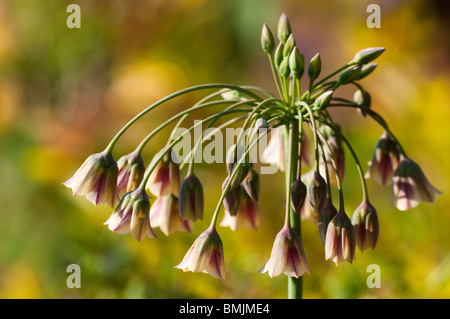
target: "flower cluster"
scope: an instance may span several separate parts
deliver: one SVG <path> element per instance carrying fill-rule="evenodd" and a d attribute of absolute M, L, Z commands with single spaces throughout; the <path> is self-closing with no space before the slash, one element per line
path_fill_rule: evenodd
<path fill-rule="evenodd" d="M 195 173 L 195 154 L 208 138 L 204 136 L 197 140 L 193 150 L 180 162 L 173 149 L 184 136 L 203 124 L 208 124 L 208 128 L 226 116 L 232 115 L 233 119 L 221 124 L 218 130 L 242 120 L 242 130 L 252 128 L 252 135 L 239 135 L 236 143 L 227 151 L 227 175 L 222 185 L 222 194 L 212 215 L 210 225 L 195 241 L 177 268 L 194 272 L 206 272 L 215 277 L 225 278 L 223 246 L 216 227 L 221 208 L 224 207 L 224 215 L 219 225 L 235 231 L 243 227 L 257 230 L 261 222 L 259 205 L 261 184 L 259 174 L 250 157 L 250 151 L 264 135 L 271 133 L 271 140 L 261 157 L 261 162 L 276 165 L 286 176 L 286 196 L 283 227 L 276 236 L 270 257 L 260 272 L 273 277 L 282 274 L 296 278 L 311 272 L 300 235 L 301 219 L 309 219 L 315 223 L 325 251 L 325 258 L 338 264 L 345 261 L 353 263 L 356 247 L 363 251 L 376 246 L 379 234 L 378 213 L 369 199 L 365 180 L 370 177 L 383 186 L 393 185 L 393 201 L 400 211 L 415 207 L 421 201 L 432 202 L 439 191 L 430 184 L 419 165 L 409 158 L 401 145 L 380 115 L 371 108 L 371 96 L 363 87 L 360 81 L 373 72 L 378 64 L 372 62 L 384 52 L 385 48 L 370 48 L 359 51 L 348 63 L 320 79 L 322 64 L 320 55 L 316 54 L 307 64 L 295 41 L 288 18 L 282 13 L 278 25 L 278 44 L 267 24 L 262 26 L 261 45 L 269 60 L 279 97 L 258 87 L 247 87 L 228 84 L 208 84 L 191 87 L 174 93 L 154 103 L 137 115 L 120 130 L 103 152 L 89 156 L 79 170 L 64 184 L 72 189 L 74 195 L 84 196 L 96 205 L 105 203 L 116 209 L 105 223 L 111 231 L 121 234 L 130 233 L 137 240 L 157 237 L 152 229 L 158 227 L 166 236 L 178 231 L 191 232 L 196 221 L 204 219 L 204 192 L 202 183 Z M 216 91 L 163 123 L 142 140 L 134 151 L 122 157 L 116 162 L 112 154 L 115 145 L 124 132 L 140 118 L 167 101 L 191 92 L 212 89 Z M 340 125 L 334 121 L 329 108 L 355 108 L 362 116 L 373 118 L 381 127 L 383 134 L 376 144 L 372 159 L 365 174 L 356 154 Z M 347 169 L 345 148 L 350 152 L 361 180 L 362 200 L 350 219 L 344 202 L 343 180 Z M 157 153 L 146 168 L 141 154 L 144 147 L 155 135 L 175 121 L 178 121 L 165 147 Z M 223 108 L 212 115 L 196 123 L 176 138 L 173 132 L 198 110 L 214 106 Z M 337 96 L 337 89 L 346 85 L 355 86 L 353 101 Z M 302 91 L 301 79 L 307 74 L 307 89 Z M 184 174 L 185 163 L 188 167 Z"/>

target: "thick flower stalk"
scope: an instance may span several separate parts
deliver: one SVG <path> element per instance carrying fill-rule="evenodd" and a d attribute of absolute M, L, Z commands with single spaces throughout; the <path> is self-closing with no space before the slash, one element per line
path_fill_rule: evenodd
<path fill-rule="evenodd" d="M 283 226 L 275 237 L 268 261 L 260 271 L 272 277 L 286 274 L 288 282 L 288 298 L 302 298 L 303 274 L 312 272 L 306 257 L 309 247 L 302 239 L 302 220 L 310 220 L 324 246 L 326 260 L 332 260 L 337 265 L 345 261 L 351 263 L 355 260 L 356 246 L 362 251 L 375 248 L 380 234 L 377 211 L 369 199 L 367 183 L 371 178 L 383 186 L 392 185 L 393 202 L 399 210 L 407 210 L 417 206 L 420 201 L 433 202 L 440 193 L 428 180 L 419 165 L 412 160 L 380 114 L 375 111 L 369 91 L 360 83 L 378 67 L 374 62 L 386 49 L 377 47 L 360 50 L 346 63 L 327 75 L 322 74 L 323 60 L 318 52 L 308 61 L 301 51 L 302 43 L 297 43 L 287 16 L 283 13 L 278 21 L 277 36 L 273 35 L 268 25 L 263 25 L 260 41 L 262 49 L 267 56 L 274 80 L 275 94 L 256 86 L 240 86 L 222 83 L 203 84 L 183 89 L 160 99 L 140 112 L 119 130 L 103 152 L 91 155 L 64 185 L 73 189 L 73 195 L 84 196 L 96 205 L 104 203 L 116 208 L 105 223 L 111 231 L 121 234 L 131 234 L 137 241 L 155 237 L 154 227 L 168 236 L 177 231 L 191 232 L 198 220 L 210 219 L 210 225 L 193 243 L 177 268 L 184 271 L 205 272 L 214 277 L 225 279 L 225 261 L 222 241 L 216 226 L 222 212 L 221 226 L 237 231 L 241 228 L 249 228 L 258 232 L 264 220 L 260 211 L 285 220 Z M 203 145 L 215 134 L 238 124 L 242 131 L 225 148 L 225 176 L 215 210 L 205 209 L 205 197 L 210 185 L 205 185 L 197 171 L 198 158 L 210 145 Z M 147 134 L 132 151 L 115 161 L 113 154 L 116 144 L 130 127 L 154 110 L 169 101 L 194 92 L 208 92 L 204 97 L 171 117 Z M 345 130 L 331 115 L 330 108 L 353 108 L 364 117 L 375 121 L 383 132 L 367 168 L 363 168 Z M 284 175 L 285 205 L 272 212 L 265 211 L 261 191 L 267 178 L 276 171 Z M 348 162 L 353 163 L 361 183 L 361 205 L 350 210 L 345 202 L 344 173 L 352 169 Z M 253 151 L 269 136 L 270 141 L 259 159 L 262 164 L 271 164 L 276 170 L 263 170 L 268 165 L 254 165 Z M 170 128 L 165 146 L 159 151 L 152 138 Z M 356 90 L 351 101 L 339 96 L 340 87 L 349 86 Z M 194 145 L 178 159 L 176 149 L 190 140 L 194 132 Z M 150 143 L 155 155 L 146 167 L 142 151 Z M 198 119 L 199 111 L 207 109 L 212 115 Z M 346 211 L 354 211 L 351 221 Z M 199 129 L 203 134 L 195 134 Z"/>

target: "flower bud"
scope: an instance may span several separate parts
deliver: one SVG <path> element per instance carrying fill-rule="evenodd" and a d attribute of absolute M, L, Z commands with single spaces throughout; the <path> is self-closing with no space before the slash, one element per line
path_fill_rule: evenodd
<path fill-rule="evenodd" d="M 295 40 L 293 34 L 290 34 L 287 40 L 284 45 L 283 54 L 283 58 L 289 57 L 292 51 L 295 47 Z"/>
<path fill-rule="evenodd" d="M 311 82 L 318 78 L 319 74 L 320 76 L 321 68 L 321 59 L 319 53 L 317 53 L 311 60 L 308 69 L 308 75 Z"/>
<path fill-rule="evenodd" d="M 357 109 L 360 114 L 364 117 L 366 116 L 367 112 L 365 109 L 370 109 L 371 105 L 371 97 L 369 93 L 367 91 L 363 90 L 357 90 L 354 94 L 353 99 L 356 104 L 360 106 L 361 107 Z"/>
<path fill-rule="evenodd" d="M 338 79 L 338 83 L 341 84 L 346 84 L 351 82 L 357 78 L 360 74 L 361 70 L 361 66 L 360 65 L 356 65 L 347 69 L 341 73 Z"/>
<path fill-rule="evenodd" d="M 145 170 L 144 162 L 141 155 L 135 152 L 129 154 L 121 157 L 117 162 L 118 168 L 117 190 L 117 195 L 121 198 L 125 194 L 136 189 L 137 189 L 143 178 Z"/>
<path fill-rule="evenodd" d="M 239 207 L 242 195 L 243 186 L 241 185 L 236 186 L 238 187 L 232 188 L 230 187 L 226 192 L 223 203 L 225 209 L 231 216 L 235 216 L 237 214 Z M 222 186 L 223 191 L 226 186 L 230 177 L 228 175 Z"/>
<path fill-rule="evenodd" d="M 261 40 L 261 44 L 263 51 L 269 54 L 270 54 L 273 52 L 275 44 L 273 35 L 272 34 L 272 33 L 266 24 L 264 24 L 262 29 Z"/>
<path fill-rule="evenodd" d="M 258 273 L 262 273 L 268 272 L 270 277 L 274 277 L 283 273 L 288 276 L 297 278 L 301 276 L 305 273 L 311 274 L 311 272 L 305 255 L 300 237 L 295 232 L 291 227 L 285 226 L 277 235 L 275 239 L 270 258 L 263 268 Z"/>
<path fill-rule="evenodd" d="M 396 169 L 398 165 L 399 159 L 399 154 L 397 146 L 393 139 L 389 135 L 385 130 L 380 138 L 377 143 L 376 143 L 371 161 L 369 163 L 369 168 L 365 175 L 365 178 L 372 178 L 378 183 L 383 186 L 390 185 L 392 182 L 392 178 Z"/>
<path fill-rule="evenodd" d="M 367 201 L 363 201 L 357 208 L 354 213 L 352 219 L 352 224 L 354 225 L 355 233 L 356 244 L 361 252 L 368 248 L 375 249 L 377 243 L 379 232 L 379 226 L 377 214 L 375 208 Z"/>
<path fill-rule="evenodd" d="M 203 189 L 202 185 L 200 181 L 194 174 L 189 174 L 191 175 L 186 176 L 182 183 L 180 188 L 179 209 L 182 219 L 184 220 L 188 219 L 192 221 L 201 220 L 203 216 L 204 204 L 204 198 Z"/>
<path fill-rule="evenodd" d="M 225 279 L 225 269 L 223 249 L 223 245 L 220 237 L 214 228 L 208 228 L 198 237 L 188 251 L 180 264 L 174 267 L 184 271 L 201 272 L 207 273 L 214 277 L 218 278 Z"/>
<path fill-rule="evenodd" d="M 306 186 L 300 179 L 295 181 L 294 182 L 291 186 L 291 205 L 294 212 L 298 214 L 300 213 L 305 201 L 307 191 Z"/>
<path fill-rule="evenodd" d="M 309 181 L 307 185 L 307 193 L 308 199 L 314 214 L 317 215 L 326 203 L 327 197 L 327 184 L 323 178 L 318 172 L 314 172 L 313 176 Z"/>
<path fill-rule="evenodd" d="M 328 226 L 325 241 L 325 256 L 326 260 L 332 259 L 336 265 L 344 261 L 350 262 L 351 264 L 355 257 L 355 233 L 354 228 L 349 218 L 343 211 L 339 211 L 331 221 Z"/>
<path fill-rule="evenodd" d="M 359 64 L 366 64 L 373 61 L 374 60 L 382 54 L 385 50 L 385 48 L 381 47 L 371 47 L 373 48 L 368 48 L 361 50 L 355 54 L 354 58 L 353 58 L 352 62 Z"/>
<path fill-rule="evenodd" d="M 284 78 L 288 78 L 290 73 L 289 64 L 289 57 L 285 57 L 280 64 L 278 70 L 280 74 L 280 76 Z"/>
<path fill-rule="evenodd" d="M 180 213 L 179 208 L 179 203 L 177 198 L 174 195 L 170 194 L 169 195 L 163 196 L 156 199 L 152 206 L 150 210 L 150 222 L 153 227 L 159 227 L 162 232 L 167 236 L 177 231 L 187 232 L 191 232 L 193 227 L 193 221 L 188 219 L 183 220 Z"/>
<path fill-rule="evenodd" d="M 315 100 L 314 107 L 317 110 L 322 110 L 326 108 L 329 104 L 331 102 L 333 91 L 329 90 L 330 91 L 327 91 L 322 94 Z"/>
<path fill-rule="evenodd" d="M 259 198 L 260 190 L 261 186 L 260 185 L 260 179 L 259 175 L 254 168 L 250 168 L 250 170 L 243 182 L 242 184 L 246 192 L 250 198 L 257 202 Z"/>
<path fill-rule="evenodd" d="M 278 70 L 283 60 L 284 43 L 282 42 L 280 42 L 277 47 L 275 51 L 274 58 L 275 65 Z"/>
<path fill-rule="evenodd" d="M 323 244 L 325 244 L 326 235 L 328 227 L 328 226 L 331 221 L 336 215 L 338 212 L 329 199 L 327 199 L 327 201 L 325 205 L 319 213 L 318 216 L 318 222 L 317 222 L 320 238 Z"/>
<path fill-rule="evenodd" d="M 406 156 L 400 155 L 400 162 L 394 173 L 393 182 L 393 200 L 399 210 L 404 211 L 416 207 L 419 203 L 419 201 L 429 202 L 433 202 L 435 198 L 435 194 L 441 194 L 441 192 L 434 187 L 427 179 L 419 165 Z"/>
<path fill-rule="evenodd" d="M 71 178 L 62 184 L 73 190 L 73 195 L 86 196 L 87 199 L 96 205 L 105 203 L 114 208 L 118 198 L 116 190 L 118 171 L 117 163 L 116 162 L 111 154 L 107 152 L 101 152 L 88 157 L 83 164 Z"/>
<path fill-rule="evenodd" d="M 293 76 L 299 79 L 303 76 L 304 70 L 304 58 L 303 54 L 300 53 L 297 47 L 293 47 L 295 48 L 291 51 L 289 58 L 289 67 Z"/>
<path fill-rule="evenodd" d="M 290 23 L 286 14 L 282 13 L 282 14 L 279 19 L 278 28 L 278 39 L 281 41 L 279 42 L 285 43 L 291 33 L 291 30 Z"/>
<path fill-rule="evenodd" d="M 330 172 L 329 177 L 329 183 L 333 186 L 337 186 L 337 175 L 336 177 L 334 166 L 332 162 L 333 157 L 341 180 L 343 180 L 345 171 L 345 154 L 344 150 L 342 146 L 342 140 L 340 130 L 340 126 L 336 123 L 334 129 L 327 125 L 323 125 L 319 128 L 329 146 L 332 156 L 327 151 L 325 155 L 326 163 L 321 162 L 320 171 L 321 173 L 325 174 L 325 168 Z"/>
<path fill-rule="evenodd" d="M 366 64 L 361 67 L 361 71 L 359 75 L 359 76 L 355 79 L 360 80 L 366 77 L 377 67 L 377 63 L 369 63 L 367 64 Z"/>
<path fill-rule="evenodd" d="M 264 129 L 268 129 L 269 128 L 269 124 L 268 123 L 265 119 L 261 118 L 258 118 L 255 123 L 254 128 L 256 130 Z"/>
<path fill-rule="evenodd" d="M 147 194 L 143 188 L 139 188 L 124 195 L 120 202 L 109 219 L 104 224 L 112 231 L 121 234 L 131 233 L 136 240 L 140 241 L 146 237 L 151 238 L 156 238 L 156 235 L 154 234 L 150 224 L 149 212 L 150 208 L 150 203 Z"/>

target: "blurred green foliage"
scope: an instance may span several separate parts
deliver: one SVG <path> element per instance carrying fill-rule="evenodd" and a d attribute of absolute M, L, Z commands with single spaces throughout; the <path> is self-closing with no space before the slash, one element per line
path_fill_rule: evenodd
<path fill-rule="evenodd" d="M 210 82 L 225 82 L 241 85 L 257 85 L 275 92 L 269 66 L 259 44 L 260 31 L 264 21 L 275 31 L 279 15 L 285 11 L 289 16 L 297 42 L 307 61 L 317 52 L 321 54 L 324 73 L 352 58 L 355 52 L 365 47 L 382 46 L 388 49 L 379 60 L 379 68 L 363 83 L 372 95 L 373 107 L 384 116 L 410 156 L 420 164 L 432 183 L 444 193 L 432 204 L 424 204 L 406 213 L 391 208 L 391 190 L 368 182 L 372 200 L 380 218 L 380 239 L 376 251 L 358 252 L 354 263 L 337 266 L 324 260 L 324 251 L 315 225 L 305 220 L 303 224 L 303 244 L 313 275 L 304 277 L 304 298 L 450 298 L 450 237 L 448 231 L 450 216 L 449 184 L 450 114 L 450 55 L 448 7 L 444 1 L 380 1 L 382 24 L 380 29 L 368 29 L 366 8 L 372 1 L 285 1 L 254 0 L 130 1 L 73 1 L 81 6 L 81 29 L 69 29 L 66 25 L 68 1 L 13 0 L 0 2 L 0 232 L 0 298 L 286 298 L 286 276 L 272 278 L 256 273 L 268 259 L 275 235 L 282 226 L 284 208 L 283 175 L 262 176 L 261 225 L 259 231 L 219 229 L 224 243 L 227 280 L 221 281 L 204 274 L 185 273 L 174 269 L 198 234 L 205 229 L 219 195 L 221 181 L 226 175 L 225 168 L 214 170 L 204 166 L 198 172 L 207 190 L 205 220 L 195 225 L 193 233 L 177 233 L 167 238 L 158 231 L 159 239 L 136 242 L 131 236 L 112 233 L 102 224 L 112 212 L 109 207 L 95 207 L 84 198 L 76 197 L 60 183 L 71 176 L 88 155 L 102 150 L 117 130 L 137 112 L 163 96 L 188 86 Z M 355 113 L 341 110 L 333 113 L 365 164 L 381 131 L 375 124 Z M 171 114 L 192 104 L 198 96 L 194 95 L 171 103 L 147 117 L 123 137 L 116 151 L 123 154 L 132 151 L 146 133 Z M 344 188 L 348 215 L 360 202 L 359 180 L 348 156 Z M 367 267 L 370 263 L 381 266 L 381 289 L 370 289 L 366 287 Z M 81 267 L 81 289 L 68 289 L 66 267 L 73 262 Z M 147 149 L 147 163 L 168 136 L 163 135 Z"/>

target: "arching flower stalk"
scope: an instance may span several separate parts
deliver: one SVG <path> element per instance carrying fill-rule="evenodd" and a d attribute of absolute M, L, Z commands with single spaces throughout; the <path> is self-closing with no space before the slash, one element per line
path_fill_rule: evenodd
<path fill-rule="evenodd" d="M 302 219 L 310 219 L 317 229 L 325 251 L 325 257 L 338 264 L 344 261 L 352 263 L 355 259 L 355 249 L 375 248 L 379 234 L 378 216 L 367 190 L 366 179 L 371 177 L 383 186 L 392 184 L 394 201 L 398 209 L 405 210 L 415 207 L 421 201 L 432 202 L 440 192 L 432 186 L 417 163 L 411 160 L 382 117 L 372 108 L 370 94 L 360 81 L 373 72 L 377 64 L 372 62 L 386 50 L 379 47 L 360 50 L 349 62 L 321 78 L 322 62 L 318 53 L 307 63 L 296 42 L 287 15 L 281 14 L 277 30 L 278 44 L 268 25 L 264 24 L 261 35 L 261 45 L 268 59 L 273 74 L 277 95 L 258 87 L 216 83 L 193 86 L 168 95 L 144 109 L 127 123 L 114 137 L 102 152 L 89 156 L 79 170 L 64 185 L 72 189 L 74 195 L 84 196 L 95 204 L 108 204 L 116 208 L 106 224 L 111 231 L 121 234 L 130 234 L 139 242 L 146 237 L 157 238 L 152 229 L 158 227 L 166 236 L 178 231 L 192 231 L 195 221 L 207 218 L 211 220 L 210 225 L 195 241 L 177 268 L 184 271 L 205 272 L 215 277 L 225 279 L 224 247 L 216 226 L 220 213 L 225 211 L 220 225 L 236 231 L 243 227 L 257 230 L 264 221 L 259 213 L 265 205 L 259 205 L 262 182 L 259 175 L 268 173 L 261 164 L 259 173 L 253 165 L 253 151 L 270 134 L 271 140 L 260 159 L 262 163 L 270 163 L 285 176 L 285 211 L 264 212 L 284 216 L 284 223 L 275 238 L 269 259 L 260 272 L 267 272 L 270 277 L 285 274 L 288 278 L 288 298 L 302 298 L 302 276 L 311 272 L 307 259 L 308 243 L 303 242 L 301 236 Z M 216 209 L 204 208 L 204 190 L 210 191 L 201 181 L 201 174 L 194 173 L 194 165 L 210 145 L 203 145 L 213 135 L 236 123 L 241 123 L 241 131 L 227 149 L 225 177 Z M 364 117 L 373 119 L 379 124 L 383 134 L 376 147 L 366 175 L 343 128 L 330 115 L 329 108 L 354 108 Z M 115 161 L 113 152 L 122 135 L 134 124 L 156 108 L 183 95 L 199 91 L 208 93 L 196 103 L 163 122 L 141 140 L 134 150 Z M 361 182 L 362 203 L 355 210 L 352 220 L 345 214 L 343 179 L 348 167 L 346 152 L 350 152 Z M 145 168 L 142 152 L 151 139 L 169 127 L 173 129 L 167 136 L 167 142 Z M 176 151 L 196 129 L 203 133 L 195 141 L 193 148 L 184 153 L 180 160 Z M 357 87 L 353 102 L 339 96 L 339 88 L 348 85 Z M 210 116 L 199 120 L 197 111 L 206 109 L 214 110 Z M 331 187 L 337 187 L 339 204 L 333 202 Z M 193 125 L 183 128 L 188 118 L 195 120 Z M 301 80 L 308 81 L 304 92 Z M 189 163 L 187 171 L 182 168 Z"/>

